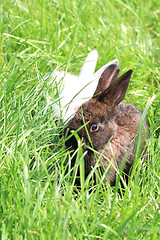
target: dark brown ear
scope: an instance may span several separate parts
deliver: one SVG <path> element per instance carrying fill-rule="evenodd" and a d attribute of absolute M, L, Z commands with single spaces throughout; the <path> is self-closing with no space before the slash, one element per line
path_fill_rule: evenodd
<path fill-rule="evenodd" d="M 128 87 L 132 72 L 132 70 L 130 70 L 118 78 L 113 81 L 107 89 L 107 90 L 102 91 L 101 93 L 97 98 L 99 101 L 104 102 L 110 106 L 115 106 L 119 104 L 123 99 L 124 98 Z"/>
<path fill-rule="evenodd" d="M 93 96 L 93 98 L 98 96 L 99 95 L 103 92 L 106 91 L 111 84 L 117 77 L 119 73 L 120 68 L 119 67 L 118 65 L 113 64 L 111 65 L 107 68 L 104 71 L 101 76 L 99 80 L 98 85 L 95 92 Z"/>

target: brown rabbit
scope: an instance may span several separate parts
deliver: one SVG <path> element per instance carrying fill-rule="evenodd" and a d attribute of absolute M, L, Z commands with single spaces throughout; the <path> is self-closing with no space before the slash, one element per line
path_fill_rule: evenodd
<path fill-rule="evenodd" d="M 116 180 L 116 167 L 120 168 L 122 161 L 125 155 L 125 161 L 124 172 L 128 175 L 133 164 L 136 139 L 141 119 L 141 113 L 139 109 L 130 104 L 125 104 L 121 102 L 125 96 L 128 87 L 132 72 L 132 70 L 127 71 L 126 73 L 119 77 L 118 76 L 120 69 L 118 65 L 110 65 L 102 74 L 95 92 L 92 98 L 81 106 L 75 114 L 75 115 L 71 120 L 68 126 L 68 134 L 70 135 L 73 130 L 77 131 L 84 144 L 83 151 L 88 151 L 84 158 L 85 162 L 85 177 L 87 177 L 99 158 L 97 158 L 92 150 L 92 146 L 100 155 L 100 161 L 106 169 L 109 165 L 108 178 L 111 185 L 114 185 Z M 77 142 L 73 134 L 66 142 L 66 146 L 68 147 L 72 146 L 73 149 L 77 150 Z M 146 119 L 144 123 L 145 132 L 148 134 L 148 124 Z M 142 134 L 142 139 L 144 136 L 144 131 Z"/>

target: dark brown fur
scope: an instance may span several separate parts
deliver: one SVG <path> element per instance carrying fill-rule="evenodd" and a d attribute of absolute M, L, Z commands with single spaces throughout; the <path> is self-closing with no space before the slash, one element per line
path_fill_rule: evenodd
<path fill-rule="evenodd" d="M 86 178 L 96 163 L 97 159 L 92 150 L 87 149 L 86 145 L 92 147 L 101 154 L 100 160 L 106 169 L 110 163 L 110 169 L 108 173 L 108 178 L 111 185 L 115 185 L 116 175 L 116 171 L 113 166 L 120 168 L 124 156 L 126 155 L 126 160 L 124 168 L 124 172 L 128 175 L 133 163 L 134 157 L 135 143 L 141 119 L 141 113 L 139 109 L 130 104 L 125 104 L 121 102 L 125 95 L 128 86 L 132 71 L 129 71 L 118 78 L 119 68 L 117 65 L 112 65 L 105 70 L 100 79 L 96 90 L 92 98 L 81 106 L 78 110 L 68 126 L 69 134 L 74 130 L 77 130 L 86 123 L 86 127 L 82 127 L 78 132 L 78 134 L 83 141 L 84 145 L 83 149 L 88 151 L 85 157 L 85 173 Z M 72 137 L 66 142 L 67 147 L 72 146 L 73 150 L 77 148 L 76 138 Z M 146 120 L 144 123 L 145 131 L 148 132 L 148 125 Z M 91 143 L 89 139 L 88 134 L 90 135 Z"/>

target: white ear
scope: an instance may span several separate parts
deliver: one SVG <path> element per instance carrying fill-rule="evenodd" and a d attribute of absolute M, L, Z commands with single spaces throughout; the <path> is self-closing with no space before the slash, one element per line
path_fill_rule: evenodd
<path fill-rule="evenodd" d="M 72 75 L 68 73 L 67 72 L 65 76 L 64 74 L 63 85 L 64 83 L 64 90 L 62 91 L 66 92 L 64 94 L 62 93 L 63 96 L 65 96 L 67 91 L 68 94 L 66 95 L 70 95 L 70 99 L 72 99 L 75 95 L 77 93 L 89 82 L 90 82 L 93 76 L 95 69 L 98 57 L 98 53 L 97 50 L 94 50 L 90 52 L 86 58 L 80 72 L 79 76 Z"/>
<path fill-rule="evenodd" d="M 63 77 L 63 88 L 60 94 L 60 100 L 62 111 L 62 115 L 65 122 L 68 119 L 72 116 L 73 116 L 78 107 L 84 102 L 86 101 L 86 97 L 85 90 L 86 85 L 90 83 L 93 77 L 98 57 L 98 53 L 97 50 L 94 50 L 90 52 L 86 58 L 84 63 L 81 69 L 79 76 L 72 75 L 68 73 L 65 74 L 64 72 L 59 75 Z M 87 91 L 89 90 L 87 87 Z"/>
<path fill-rule="evenodd" d="M 94 50 L 90 52 L 86 58 L 84 63 L 81 69 L 79 76 L 79 81 L 82 81 L 80 82 L 86 84 L 86 81 L 90 81 L 95 71 L 97 61 L 98 57 L 98 53 L 97 50 Z"/>

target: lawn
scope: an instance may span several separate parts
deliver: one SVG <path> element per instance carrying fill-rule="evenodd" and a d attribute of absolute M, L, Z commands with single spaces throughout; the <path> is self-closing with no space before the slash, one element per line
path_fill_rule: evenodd
<path fill-rule="evenodd" d="M 136 239 L 160 239 L 160 116 L 160 13 L 158 0 L 118 0 L 112 1 L 106 0 L 66 1 L 50 0 L 1 0 L 0 5 L 0 236 L 1 240 L 12 239 L 108 239 L 121 239 L 125 240 Z M 63 70 L 78 75 L 85 58 L 90 51 L 96 49 L 99 55 L 96 70 L 117 57 L 122 73 L 132 68 L 133 73 L 127 93 L 124 101 L 131 103 L 143 110 L 150 125 L 150 136 L 147 142 L 150 155 L 145 162 L 138 157 L 134 171 L 123 194 L 118 194 L 118 184 L 114 187 L 108 186 L 104 191 L 100 182 L 93 191 L 89 191 L 89 182 L 83 182 L 83 187 L 81 191 L 76 191 L 74 184 L 74 175 L 66 171 L 66 162 L 70 164 L 71 156 L 65 148 L 65 138 L 59 135 L 64 126 L 63 121 L 58 121 L 52 105 L 57 101 L 57 91 L 60 87 L 55 84 L 55 79 L 51 76 L 55 69 Z"/>

